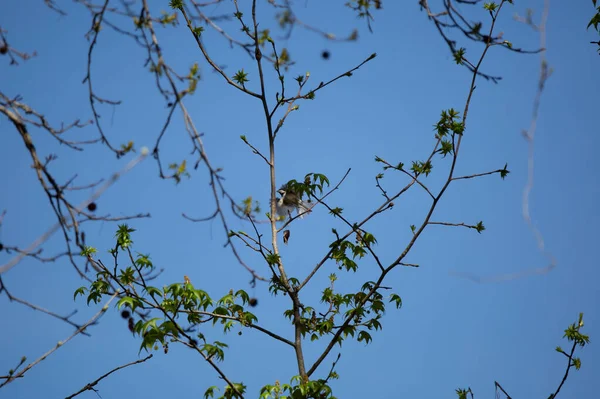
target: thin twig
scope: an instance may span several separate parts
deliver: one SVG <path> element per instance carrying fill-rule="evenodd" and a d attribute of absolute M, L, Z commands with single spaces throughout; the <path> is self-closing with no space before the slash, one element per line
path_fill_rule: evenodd
<path fill-rule="evenodd" d="M 148 360 L 153 357 L 153 353 L 143 359 L 139 359 L 135 361 L 117 367 L 106 373 L 97 379 L 87 384 L 77 392 L 65 398 L 66 399 L 71 399 L 88 390 L 93 390 L 94 392 L 98 392 L 94 387 L 96 385 L 103 379 L 107 377 L 111 374 L 115 372 L 133 365 L 139 364 L 144 362 Z"/>
<path fill-rule="evenodd" d="M 116 291 L 110 298 L 100 310 L 89 320 L 78 329 L 74 333 L 64 340 L 57 343 L 54 348 L 53 348 L 44 354 L 36 360 L 28 365 L 22 370 L 1 384 L 0 383 L 0 388 L 18 378 L 22 376 L 29 370 L 39 363 L 44 360 L 58 349 L 68 342 L 73 338 L 84 331 L 87 327 L 95 323 L 108 309 L 108 305 L 118 296 L 120 292 Z"/>
<path fill-rule="evenodd" d="M 80 211 L 86 207 L 90 203 L 94 201 L 100 197 L 106 189 L 107 189 L 118 180 L 121 176 L 129 171 L 146 158 L 148 152 L 147 150 L 142 152 L 142 154 L 132 160 L 121 170 L 113 175 L 91 196 L 80 204 L 76 209 L 76 211 Z M 32 243 L 21 253 L 0 267 L 0 274 L 5 273 L 21 261 L 26 256 L 25 253 L 30 253 L 50 238 L 62 225 L 61 221 L 59 221 L 41 236 Z"/>

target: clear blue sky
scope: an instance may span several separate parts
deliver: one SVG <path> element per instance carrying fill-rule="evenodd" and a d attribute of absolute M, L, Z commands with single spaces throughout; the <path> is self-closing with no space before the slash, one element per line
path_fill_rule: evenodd
<path fill-rule="evenodd" d="M 477 398 L 492 397 L 496 380 L 515 398 L 547 398 L 561 380 L 567 360 L 553 348 L 568 345 L 562 338 L 563 330 L 583 311 L 592 344 L 581 351 L 582 369 L 570 375 L 561 398 L 592 398 L 598 393 L 600 369 L 600 333 L 597 208 L 600 198 L 596 153 L 600 145 L 597 126 L 600 59 L 590 42 L 598 37 L 584 28 L 594 12 L 591 2 L 552 1 L 548 23 L 548 61 L 554 70 L 543 96 L 535 146 L 535 185 L 531 199 L 531 216 L 559 264 L 552 272 L 504 282 L 478 284 L 451 274 L 458 271 L 484 277 L 524 271 L 547 265 L 521 215 L 521 198 L 527 175 L 527 145 L 520 132 L 529 126 L 539 70 L 538 55 L 518 55 L 496 47 L 484 62 L 484 71 L 505 77 L 499 84 L 478 81 L 456 174 L 461 175 L 499 169 L 507 162 L 511 173 L 503 182 L 497 175 L 453 183 L 432 219 L 473 224 L 482 219 L 487 229 L 481 235 L 471 230 L 430 225 L 406 260 L 422 267 L 395 270 L 386 283 L 404 298 L 401 310 L 389 309 L 371 345 L 346 341 L 337 370 L 341 378 L 332 385 L 339 398 L 453 398 L 455 388 L 471 386 Z M 382 201 L 373 178 L 382 168 L 373 161 L 376 154 L 392 163 L 423 159 L 434 144 L 432 128 L 443 108 L 463 108 L 471 75 L 454 63 L 439 34 L 414 1 L 387 1 L 376 15 L 373 34 L 339 1 L 322 5 L 314 0 L 295 4 L 303 21 L 343 37 L 358 25 L 360 36 L 358 43 L 334 43 L 298 27 L 290 39 L 279 39 L 279 47 L 288 46 L 297 64 L 290 69 L 288 80 L 309 70 L 314 84 L 342 73 L 377 51 L 377 58 L 347 78 L 324 90 L 289 117 L 278 141 L 278 179 L 280 183 L 317 171 L 336 181 L 351 167 L 351 174 L 329 203 L 344 208 L 347 219 L 360 220 Z M 246 289 L 260 300 L 255 312 L 261 324 L 291 339 L 293 329 L 282 316 L 286 299 L 269 295 L 266 283 L 250 289 L 249 276 L 222 245 L 226 237 L 219 222 L 199 224 L 182 219 L 181 213 L 207 217 L 214 209 L 203 164 L 179 185 L 159 179 L 155 160 L 147 159 L 102 196 L 97 213 L 117 216 L 149 211 L 153 218 L 133 221 L 135 250 L 150 254 L 157 267 L 165 269 L 159 284 L 183 281 L 183 274 L 217 299 L 232 289 Z M 0 7 L 0 22 L 13 47 L 39 55 L 14 67 L 0 56 L 0 90 L 10 97 L 18 95 L 55 124 L 91 118 L 84 79 L 88 44 L 84 37 L 91 23 L 87 9 L 71 2 L 58 2 L 69 14 L 61 17 L 38 0 L 6 1 Z M 243 134 L 262 151 L 268 147 L 260 104 L 227 86 L 207 65 L 184 26 L 157 29 L 167 61 L 183 72 L 198 60 L 202 76 L 197 92 L 186 104 L 204 140 L 212 165 L 224 167 L 225 185 L 239 200 L 251 194 L 266 209 L 269 196 L 268 168 L 238 137 Z M 123 100 L 121 107 L 102 106 L 102 123 L 110 139 L 118 145 L 133 139 L 137 147 L 152 147 L 168 113 L 144 64 L 146 55 L 138 45 L 107 29 L 101 33 L 94 57 L 95 84 L 100 97 Z M 138 358 L 139 339 L 132 336 L 118 311 L 111 309 L 87 337 L 78 336 L 18 380 L 0 390 L 0 399 L 65 398 L 110 369 Z M 25 247 L 56 222 L 18 133 L 5 117 L 0 117 L 1 210 L 8 210 L 0 232 L 2 243 Z M 211 369 L 188 349 L 173 344 L 167 356 L 159 350 L 152 360 L 117 373 L 96 386 L 102 398 L 201 397 L 208 385 L 224 386 Z M 65 259 L 49 265 L 27 259 L 1 277 L 14 295 L 64 315 L 78 308 L 74 320 L 82 323 L 99 309 L 73 299 L 73 291 L 84 283 Z M 259 386 L 286 381 L 297 372 L 292 350 L 253 331 L 236 332 L 222 339 L 230 345 L 223 369 L 233 380 L 247 383 L 249 398 L 258 396 Z M 42 313 L 30 310 L 0 295 L 0 375 L 6 374 L 23 356 L 32 361 L 72 333 L 71 327 Z M 110 176 L 133 157 L 117 160 L 103 147 L 93 146 L 78 154 L 56 144 L 43 130 L 30 131 L 41 155 L 58 154 L 51 170 L 63 180 L 77 173 L 79 185 Z M 302 278 L 327 251 L 332 227 L 342 227 L 318 207 L 311 215 L 293 224 L 293 240 L 281 251 L 290 274 Z M 379 254 L 384 263 L 395 259 L 410 237 L 409 225 L 422 221 L 428 197 L 415 187 L 393 210 L 365 227 L 377 237 Z M 543 2 L 516 2 L 501 15 L 498 28 L 517 47 L 536 48 L 537 33 L 512 19 L 514 13 L 524 14 L 527 6 L 540 12 Z M 257 76 L 252 60 L 209 32 L 206 45 L 230 76 L 243 67 L 249 74 L 249 87 L 256 88 Z M 164 162 L 194 162 L 179 112 L 163 143 Z M 107 222 L 86 225 L 87 240 L 107 261 L 116 225 Z M 379 269 L 367 258 L 355 276 L 340 273 L 339 289 L 356 290 L 362 279 L 374 279 Z M 303 302 L 316 306 L 335 264 L 327 264 L 304 293 Z M 438 185 L 450 162 L 437 159 L 429 181 Z M 58 234 L 44 246 L 47 256 L 65 250 Z M 247 261 L 265 276 L 268 270 L 254 254 L 241 249 Z M 306 342 L 307 363 L 311 364 L 322 346 Z M 70 138 L 94 138 L 94 126 L 68 134 Z M 383 181 L 390 190 L 406 181 L 390 173 Z M 210 9 L 215 16 L 232 10 L 230 1 Z M 325 376 L 337 354 L 337 347 L 317 375 Z M 231 228 L 252 231 L 249 224 L 232 219 Z M 150 2 L 157 11 L 168 10 L 168 0 Z M 71 198 L 76 204 L 94 192 L 87 189 Z M 481 46 L 469 46 L 467 56 L 479 54 Z M 275 96 L 277 80 L 270 80 L 267 89 Z M 331 52 L 330 60 L 320 58 L 325 48 Z M 220 337 L 207 327 L 203 331 L 209 337 Z M 11 258 L 0 251 L 0 265 Z M 79 397 L 97 398 L 90 390 Z M 265 18 L 263 28 L 275 22 Z"/>

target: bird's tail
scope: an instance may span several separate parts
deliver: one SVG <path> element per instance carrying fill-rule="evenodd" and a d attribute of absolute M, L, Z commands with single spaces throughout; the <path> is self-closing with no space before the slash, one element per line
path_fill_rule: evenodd
<path fill-rule="evenodd" d="M 305 202 L 300 200 L 298 206 L 297 210 L 300 218 L 302 218 L 311 211 L 312 206 L 310 202 Z"/>

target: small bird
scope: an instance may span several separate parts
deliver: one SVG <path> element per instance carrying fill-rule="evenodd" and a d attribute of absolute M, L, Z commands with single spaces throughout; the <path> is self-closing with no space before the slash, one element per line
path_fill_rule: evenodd
<path fill-rule="evenodd" d="M 284 185 L 277 192 L 282 196 L 276 200 L 276 209 L 278 215 L 284 217 L 289 215 L 291 219 L 291 213 L 296 210 L 300 218 L 303 218 L 304 214 L 310 212 L 309 205 L 301 199 L 299 195 Z"/>

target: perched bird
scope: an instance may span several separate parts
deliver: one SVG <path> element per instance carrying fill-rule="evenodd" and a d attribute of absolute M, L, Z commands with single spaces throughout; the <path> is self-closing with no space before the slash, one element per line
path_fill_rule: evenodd
<path fill-rule="evenodd" d="M 291 189 L 284 185 L 277 192 L 282 196 L 276 200 L 276 208 L 278 216 L 284 216 L 282 217 L 288 216 L 292 217 L 291 214 L 295 209 L 302 219 L 305 213 L 310 212 L 309 203 L 302 201 L 301 197 L 295 192 Z"/>

